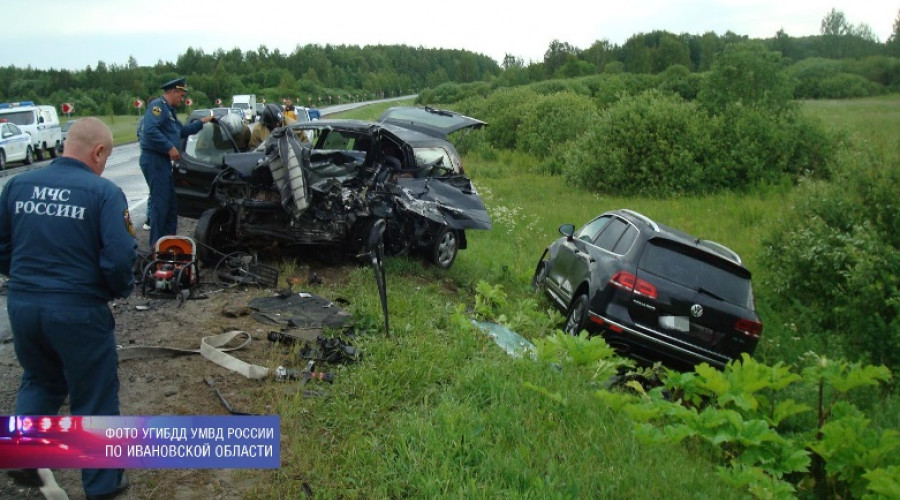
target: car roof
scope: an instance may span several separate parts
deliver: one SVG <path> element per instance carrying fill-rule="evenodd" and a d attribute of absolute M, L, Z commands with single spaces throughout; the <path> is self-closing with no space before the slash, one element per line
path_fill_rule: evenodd
<path fill-rule="evenodd" d="M 387 109 L 378 119 L 379 123 L 397 126 L 442 138 L 456 131 L 468 128 L 476 129 L 487 125 L 487 123 L 452 111 L 428 107 L 421 107 L 401 106 Z"/>
<path fill-rule="evenodd" d="M 213 113 L 211 109 L 201 108 L 202 109 L 197 109 L 191 112 L 188 117 L 186 121 L 188 123 L 206 116 L 209 116 Z"/>
<path fill-rule="evenodd" d="M 728 247 L 714 241 L 698 238 L 683 231 L 654 221 L 640 213 L 627 209 L 618 209 L 606 213 L 621 216 L 640 226 L 643 232 L 652 232 L 654 237 L 661 237 L 714 254 L 742 267 L 743 263 L 739 255 Z"/>

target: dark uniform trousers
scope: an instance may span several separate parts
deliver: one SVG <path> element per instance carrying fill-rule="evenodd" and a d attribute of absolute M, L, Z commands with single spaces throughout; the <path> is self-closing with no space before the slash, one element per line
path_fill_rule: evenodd
<path fill-rule="evenodd" d="M 81 297 L 76 295 L 18 291 L 10 289 L 8 293 L 8 314 L 14 337 L 15 352 L 24 371 L 15 408 L 16 415 L 56 415 L 66 396 L 70 394 L 70 414 L 75 415 L 119 415 L 118 393 L 119 383 L 117 372 L 118 359 L 116 349 L 113 316 L 106 302 L 96 298 Z M 98 495 L 112 491 L 120 484 L 123 469 L 82 469 L 82 479 L 86 495 Z M 41 361 L 47 358 L 57 358 L 61 362 L 50 366 Z"/>
<path fill-rule="evenodd" d="M 144 171 L 152 197 L 150 216 L 151 226 L 149 239 L 151 246 L 163 236 L 176 234 L 177 226 L 177 203 L 174 192 L 172 163 L 168 155 L 163 155 L 144 149 L 139 160 L 140 168 Z"/>

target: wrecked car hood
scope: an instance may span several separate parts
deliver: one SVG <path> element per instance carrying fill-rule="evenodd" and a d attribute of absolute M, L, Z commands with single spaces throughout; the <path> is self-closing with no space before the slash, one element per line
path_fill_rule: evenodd
<path fill-rule="evenodd" d="M 397 197 L 398 201 L 406 210 L 458 230 L 473 229 L 489 230 L 492 226 L 490 217 L 480 197 L 469 179 L 462 177 L 449 177 L 447 178 L 398 179 L 397 186 L 402 195 Z"/>

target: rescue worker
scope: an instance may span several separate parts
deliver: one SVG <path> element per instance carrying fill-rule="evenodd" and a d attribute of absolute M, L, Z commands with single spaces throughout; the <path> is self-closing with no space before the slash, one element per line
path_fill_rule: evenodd
<path fill-rule="evenodd" d="M 296 121 L 297 118 L 294 106 L 291 99 L 287 98 L 284 101 L 284 109 L 283 113 L 285 117 Z"/>
<path fill-rule="evenodd" d="M 145 232 L 150 230 L 150 217 L 152 209 L 151 199 L 148 194 L 145 221 L 143 224 L 142 228 Z M 139 120 L 138 120 L 136 133 L 139 144 L 142 133 L 143 118 L 142 114 Z M 141 168 L 143 175 L 148 186 L 149 191 L 149 181 L 145 169 Z M 147 98 L 146 102 L 148 103 L 152 100 L 152 96 Z"/>
<path fill-rule="evenodd" d="M 125 195 L 117 185 L 101 176 L 113 147 L 113 137 L 108 127 L 96 117 L 85 117 L 74 123 L 69 131 L 63 155 L 44 168 L 30 171 L 9 179 L 0 196 L 0 273 L 9 276 L 7 306 L 16 356 L 23 369 L 14 413 L 21 416 L 56 415 L 68 396 L 71 415 L 119 415 L 119 385 L 114 318 L 107 303 L 113 299 L 129 297 L 134 285 L 133 267 L 136 257 L 136 242 Z M 111 498 L 127 489 L 129 483 L 122 469 L 83 469 L 82 482 L 87 498 Z M 9 475 L 20 484 L 41 485 L 36 469 L 11 471 Z"/>
<path fill-rule="evenodd" d="M 175 108 L 182 105 L 187 93 L 186 78 L 179 78 L 162 85 L 163 95 L 150 102 L 144 115 L 140 143 L 141 148 L 140 167 L 146 173 L 152 201 L 151 212 L 150 244 L 151 249 L 162 236 L 177 234 L 177 208 L 173 180 L 173 164 L 181 159 L 181 154 L 179 149 L 182 139 L 199 131 L 205 123 L 216 120 L 214 116 L 208 116 L 184 126 L 177 118 Z"/>
<path fill-rule="evenodd" d="M 250 149 L 255 149 L 266 140 L 272 130 L 279 127 L 286 126 L 296 123 L 296 120 L 284 116 L 279 107 L 275 104 L 269 103 L 264 107 L 260 122 L 252 129 L 249 145 Z M 309 142 L 306 135 L 303 131 L 298 131 L 297 136 L 301 142 Z"/>

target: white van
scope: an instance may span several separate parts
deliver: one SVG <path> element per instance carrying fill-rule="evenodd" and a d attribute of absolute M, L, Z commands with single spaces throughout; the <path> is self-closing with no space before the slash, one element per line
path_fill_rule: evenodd
<path fill-rule="evenodd" d="M 256 109 L 257 102 L 256 95 L 234 95 L 232 98 L 231 108 L 241 110 L 244 116 L 245 121 L 252 123 L 256 121 L 257 117 L 257 107 Z"/>
<path fill-rule="evenodd" d="M 15 124 L 23 131 L 30 135 L 33 150 L 37 160 L 43 160 L 46 152 L 50 157 L 55 157 L 62 146 L 62 133 L 57 113 L 55 107 L 46 105 L 36 105 L 30 101 L 25 101 L 14 103 L 0 103 L 0 119 Z"/>

